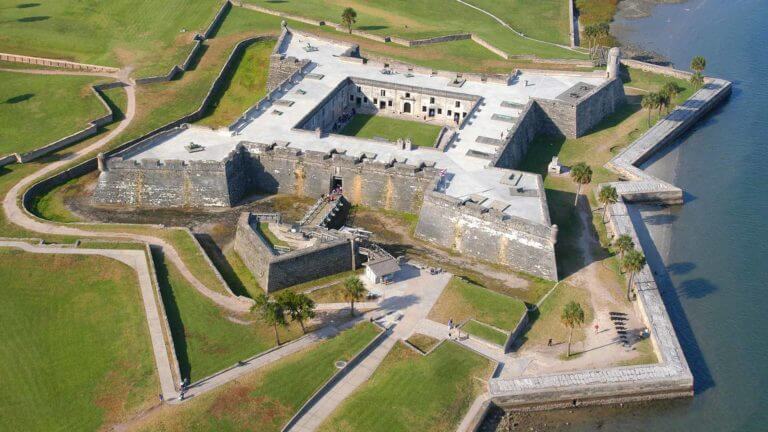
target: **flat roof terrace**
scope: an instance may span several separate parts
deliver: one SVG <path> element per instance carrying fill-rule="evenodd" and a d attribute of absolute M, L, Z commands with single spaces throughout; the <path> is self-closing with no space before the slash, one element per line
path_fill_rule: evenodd
<path fill-rule="evenodd" d="M 226 128 L 216 130 L 195 126 L 151 138 L 135 150 L 122 155 L 124 159 L 195 160 L 222 160 L 242 141 L 266 143 L 288 143 L 293 148 L 323 152 L 336 151 L 355 156 L 365 155 L 380 160 L 398 160 L 409 165 L 434 164 L 436 168 L 446 170 L 448 181 L 444 192 L 452 197 L 482 201 L 481 206 L 503 208 L 503 213 L 549 225 L 549 216 L 542 204 L 544 193 L 535 175 L 488 167 L 489 159 L 499 147 L 495 141 L 511 128 L 530 98 L 554 99 L 579 85 L 598 86 L 607 80 L 603 76 L 561 73 L 523 73 L 507 84 L 466 80 L 460 88 L 450 84 L 454 81 L 447 77 L 416 73 L 383 73 L 380 67 L 347 61 L 341 57 L 349 45 L 289 32 L 282 46 L 284 55 L 312 61 L 312 70 L 297 83 L 277 96 L 277 102 L 251 114 L 234 133 Z M 389 143 L 368 139 L 332 134 L 319 137 L 313 132 L 295 128 L 299 123 L 341 84 L 350 77 L 360 78 L 445 92 L 464 94 L 469 98 L 481 97 L 479 104 L 459 130 L 455 139 L 444 151 L 421 148 L 402 150 Z M 185 148 L 191 143 L 200 144 L 205 148 L 191 153 Z M 508 182 L 510 176 L 515 177 L 514 184 Z M 308 44 L 317 49 L 305 50 Z"/>

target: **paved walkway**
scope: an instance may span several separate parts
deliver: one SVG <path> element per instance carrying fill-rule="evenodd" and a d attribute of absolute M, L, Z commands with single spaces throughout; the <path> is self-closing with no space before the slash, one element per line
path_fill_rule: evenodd
<path fill-rule="evenodd" d="M 129 265 L 136 271 L 148 326 L 156 366 L 163 396 L 167 400 L 172 400 L 179 397 L 174 385 L 173 367 L 166 346 L 163 330 L 163 319 L 160 314 L 154 292 L 155 291 L 144 251 L 138 250 L 84 249 L 67 247 L 47 246 L 37 246 L 21 241 L 0 241 L 0 247 L 13 247 L 32 253 L 78 255 L 99 255 L 114 259 Z"/>
<path fill-rule="evenodd" d="M 315 431 L 335 410 L 342 402 L 369 379 L 398 340 L 408 337 L 421 320 L 425 318 L 450 280 L 451 275 L 447 273 L 432 275 L 406 263 L 403 272 L 411 277 L 379 288 L 385 293 L 377 311 L 367 315 L 377 314 L 382 317 L 380 321 L 383 325 L 392 327 L 379 345 L 346 374 L 341 381 L 323 390 L 325 392 L 317 402 L 288 430 L 306 432 Z"/>

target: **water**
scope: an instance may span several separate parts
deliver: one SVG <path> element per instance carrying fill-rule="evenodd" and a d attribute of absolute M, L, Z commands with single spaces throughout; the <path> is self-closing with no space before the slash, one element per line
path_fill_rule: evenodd
<path fill-rule="evenodd" d="M 730 100 L 702 122 L 676 145 L 648 165 L 649 171 L 682 187 L 688 194 L 685 205 L 661 212 L 642 211 L 661 254 L 648 258 L 666 263 L 670 280 L 661 280 L 667 304 L 696 380 L 696 397 L 690 400 L 586 411 L 581 414 L 570 414 L 575 425 L 567 430 L 636 431 L 768 431 L 768 226 L 768 193 L 765 176 L 768 159 L 768 5 L 765 0 L 692 0 L 682 4 L 656 6 L 650 18 L 629 21 L 618 18 L 614 29 L 620 40 L 629 41 L 665 55 L 679 68 L 687 69 L 692 55 L 704 55 L 708 62 L 706 73 L 732 80 L 736 84 Z"/>

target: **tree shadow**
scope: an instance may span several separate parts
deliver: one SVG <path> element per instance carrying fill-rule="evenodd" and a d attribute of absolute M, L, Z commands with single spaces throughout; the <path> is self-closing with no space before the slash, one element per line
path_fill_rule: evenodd
<path fill-rule="evenodd" d="M 357 29 L 363 31 L 370 31 L 381 30 L 389 28 L 388 26 L 378 25 L 367 25 L 365 26 L 358 26 Z"/>
<path fill-rule="evenodd" d="M 39 3 L 21 3 L 17 5 L 16 8 L 21 9 L 31 8 L 36 7 L 42 5 Z"/>
<path fill-rule="evenodd" d="M 189 361 L 185 330 L 180 310 L 177 304 L 174 292 L 169 280 L 167 265 L 164 258 L 164 253 L 161 248 L 150 246 L 160 292 L 171 333 L 182 379 L 191 377 L 191 365 Z"/>
<path fill-rule="evenodd" d="M 16 104 L 29 100 L 35 96 L 34 94 L 30 93 L 26 93 L 20 95 L 9 98 L 4 101 L 5 104 Z"/>
<path fill-rule="evenodd" d="M 710 294 L 715 293 L 719 288 L 707 280 L 702 278 L 697 278 L 684 281 L 678 285 L 678 291 L 687 298 L 692 299 L 700 299 L 705 297 Z"/>
<path fill-rule="evenodd" d="M 211 260 L 230 288 L 235 295 L 251 298 L 251 293 L 246 289 L 245 285 L 231 266 L 218 245 L 209 234 L 203 233 L 195 233 L 193 234 L 198 241 L 205 252 Z"/>
<path fill-rule="evenodd" d="M 43 21 L 50 19 L 50 16 L 30 16 L 32 17 L 27 17 L 21 18 L 16 21 L 24 23 L 29 23 Z"/>

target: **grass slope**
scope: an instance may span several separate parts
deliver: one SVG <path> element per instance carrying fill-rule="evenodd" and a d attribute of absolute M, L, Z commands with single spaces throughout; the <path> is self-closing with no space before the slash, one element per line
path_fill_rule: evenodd
<path fill-rule="evenodd" d="M 0 349 L 0 430 L 48 431 L 53 430 L 94 430 L 123 419 L 131 412 L 144 408 L 155 401 L 158 388 L 148 332 L 135 273 L 127 265 L 102 257 L 33 254 L 7 249 L 0 249 L 0 336 L 3 342 Z"/>
<path fill-rule="evenodd" d="M 250 2 L 260 6 L 311 18 L 339 23 L 342 10 L 349 5 L 357 11 L 357 22 L 352 28 L 375 34 L 396 36 L 411 39 L 426 38 L 451 34 L 473 32 L 490 43 L 512 55 L 534 55 L 544 58 L 587 58 L 584 54 L 523 38 L 501 25 L 486 14 L 454 1 L 436 0 L 424 0 L 417 2 L 405 0 L 288 0 L 277 2 L 266 0 L 251 0 Z"/>
<path fill-rule="evenodd" d="M 477 6 L 495 15 L 517 30 L 526 35 L 533 38 L 566 45 L 570 44 L 569 37 L 570 30 L 568 5 L 567 1 L 555 0 L 465 0 L 471 4 Z"/>
<path fill-rule="evenodd" d="M 452 342 L 444 343 L 427 356 L 423 356 L 398 343 L 387 356 L 368 381 L 340 405 L 319 430 L 325 432 L 365 431 L 369 432 L 428 431 L 440 431 L 455 430 L 472 401 L 482 390 L 481 382 L 486 381 L 494 366 L 492 362 Z"/>
<path fill-rule="evenodd" d="M 199 294 L 178 272 L 174 267 L 166 265 L 162 257 L 155 253 L 154 257 L 163 299 L 165 305 L 182 375 L 195 381 L 261 352 L 275 346 L 275 341 L 272 327 L 264 325 L 253 316 L 235 317 L 241 320 L 254 320 L 253 324 L 242 324 L 231 321 L 227 313 Z M 298 325 L 292 325 L 279 331 L 282 343 L 302 334 Z"/>
<path fill-rule="evenodd" d="M 118 67 L 132 65 L 140 76 L 166 73 L 175 64 L 182 62 L 191 47 L 195 31 L 203 31 L 214 16 L 220 4 L 221 0 L 165 0 L 161 2 L 153 0 L 61 0 L 41 2 L 19 2 L 15 0 L 0 0 L 0 19 L 4 30 L 0 39 L 0 51 L 27 55 L 49 57 Z"/>
<path fill-rule="evenodd" d="M 478 321 L 471 320 L 461 327 L 465 331 L 471 335 L 500 346 L 504 346 L 508 338 L 508 335 Z"/>
<path fill-rule="evenodd" d="M 278 431 L 314 392 L 337 371 L 333 363 L 339 360 L 348 360 L 358 352 L 378 334 L 378 329 L 371 323 L 362 323 L 329 340 L 321 342 L 313 347 L 285 358 L 261 370 L 240 379 L 208 394 L 203 395 L 181 406 L 167 406 L 141 422 L 137 429 L 151 431 L 254 431 L 267 432 Z"/>
<path fill-rule="evenodd" d="M 0 155 L 30 151 L 83 129 L 87 126 L 87 122 L 108 113 L 89 86 L 104 79 L 82 76 L 38 75 L 0 71 L 0 124 L 4 125 L 0 130 Z"/>
<path fill-rule="evenodd" d="M 214 102 L 214 106 L 208 116 L 197 123 L 216 128 L 230 124 L 249 108 L 258 102 L 266 93 L 266 82 L 269 69 L 269 59 L 271 52 L 275 45 L 275 41 L 258 41 L 247 47 L 239 58 L 227 86 L 222 91 L 223 93 L 219 99 Z"/>
<path fill-rule="evenodd" d="M 412 121 L 391 118 L 382 116 L 361 114 L 356 114 L 340 132 L 343 135 L 354 136 L 367 139 L 382 138 L 393 142 L 400 138 L 410 138 L 414 146 L 432 147 L 441 129 L 441 126 Z"/>
<path fill-rule="evenodd" d="M 451 319 L 457 324 L 471 318 L 505 330 L 513 330 L 526 310 L 526 306 L 522 301 L 487 289 L 454 276 L 429 313 L 429 318 L 437 322 L 444 323 Z"/>

